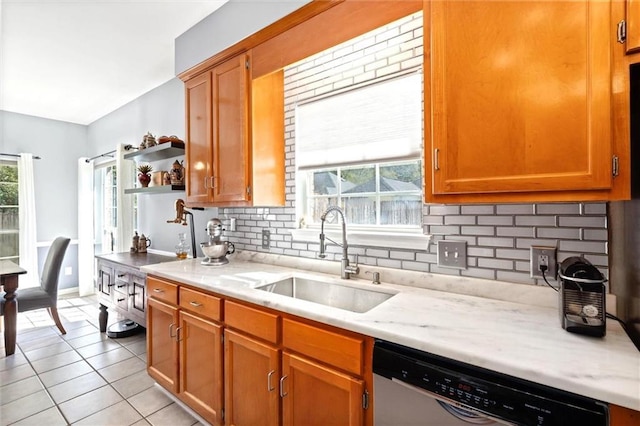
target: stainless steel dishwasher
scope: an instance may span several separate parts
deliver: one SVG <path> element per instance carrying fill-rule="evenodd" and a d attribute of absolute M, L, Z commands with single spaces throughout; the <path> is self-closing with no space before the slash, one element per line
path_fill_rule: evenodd
<path fill-rule="evenodd" d="M 533 426 L 559 425 L 608 426 L 608 405 L 602 402 L 445 358 L 389 342 L 377 340 L 374 347 L 373 363 L 374 381 L 374 426 L 450 426 L 476 424 L 499 424 Z"/>

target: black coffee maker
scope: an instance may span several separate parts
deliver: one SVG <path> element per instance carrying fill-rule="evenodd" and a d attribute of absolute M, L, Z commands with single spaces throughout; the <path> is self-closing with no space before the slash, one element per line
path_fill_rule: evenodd
<path fill-rule="evenodd" d="M 561 286 L 559 291 L 560 303 L 560 316 L 562 327 L 570 332 L 599 337 L 603 337 L 606 333 L 606 312 L 605 297 L 606 289 L 605 284 L 606 280 L 599 270 L 583 257 L 574 256 L 566 259 L 560 264 L 559 276 L 561 280 Z"/>

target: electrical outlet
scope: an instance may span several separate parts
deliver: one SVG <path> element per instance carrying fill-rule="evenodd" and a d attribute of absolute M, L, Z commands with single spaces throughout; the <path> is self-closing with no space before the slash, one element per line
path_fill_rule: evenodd
<path fill-rule="evenodd" d="M 549 280 L 555 280 L 557 272 L 557 257 L 556 253 L 557 251 L 556 247 L 531 246 L 530 251 L 530 276 L 533 278 L 543 278 L 541 266 L 546 266 L 545 277 Z"/>
<path fill-rule="evenodd" d="M 270 247 L 270 230 L 266 229 L 263 229 L 262 232 L 262 248 L 265 249 L 269 249 Z"/>
<path fill-rule="evenodd" d="M 467 269 L 467 258 L 466 241 L 461 241 L 441 240 L 437 242 L 437 266 L 460 269 Z"/>

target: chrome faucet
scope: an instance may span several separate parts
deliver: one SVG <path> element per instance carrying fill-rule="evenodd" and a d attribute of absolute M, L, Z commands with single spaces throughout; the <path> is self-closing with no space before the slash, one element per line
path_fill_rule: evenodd
<path fill-rule="evenodd" d="M 349 279 L 352 274 L 358 274 L 359 270 L 357 263 L 357 253 L 355 256 L 355 265 L 350 265 L 348 257 L 348 247 L 346 229 L 346 222 L 344 214 L 341 208 L 337 206 L 329 206 L 321 216 L 321 232 L 319 236 L 320 242 L 320 251 L 318 256 L 321 258 L 326 258 L 325 249 L 326 249 L 325 240 L 326 239 L 337 245 L 342 247 L 343 251 L 341 262 L 341 279 Z M 342 220 L 342 244 L 336 242 L 325 236 L 324 231 L 324 225 L 327 214 L 333 211 L 338 212 Z"/>

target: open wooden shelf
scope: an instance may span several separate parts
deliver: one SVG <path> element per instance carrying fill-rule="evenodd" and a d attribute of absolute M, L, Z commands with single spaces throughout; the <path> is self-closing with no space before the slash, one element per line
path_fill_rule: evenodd
<path fill-rule="evenodd" d="M 142 149 L 125 154 L 123 158 L 138 161 L 140 160 L 145 161 L 155 161 L 180 156 L 185 154 L 185 144 L 177 142 L 168 142 L 166 143 L 159 144 L 153 147 Z"/>
<path fill-rule="evenodd" d="M 144 193 L 151 194 L 168 193 L 176 191 L 185 191 L 185 185 L 160 185 L 162 186 L 144 187 L 125 189 L 125 194 L 137 194 Z"/>

